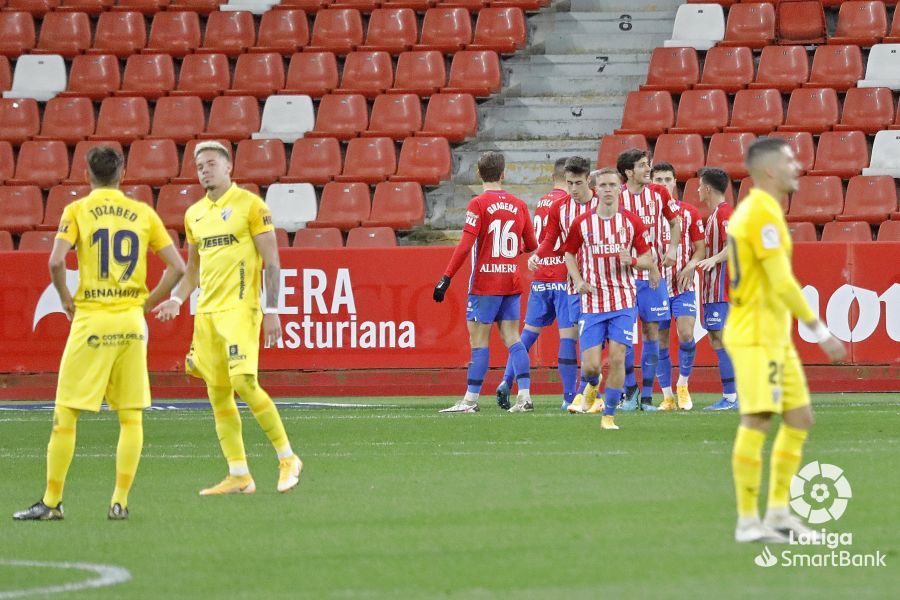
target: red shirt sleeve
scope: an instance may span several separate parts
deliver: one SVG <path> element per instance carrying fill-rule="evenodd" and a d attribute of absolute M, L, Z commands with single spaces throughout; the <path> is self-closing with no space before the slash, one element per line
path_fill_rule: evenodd
<path fill-rule="evenodd" d="M 469 230 L 464 228 L 460 241 L 454 252 L 444 273 L 444 275 L 452 278 L 459 269 L 476 241 L 477 236 Z"/>
<path fill-rule="evenodd" d="M 646 229 L 639 217 L 633 213 L 628 211 L 623 211 L 623 215 L 627 218 L 632 225 L 634 230 L 634 235 L 632 241 L 632 246 L 635 250 L 638 257 L 650 251 L 650 246 L 646 240 Z"/>
<path fill-rule="evenodd" d="M 704 237 L 703 223 L 699 211 L 691 205 L 684 204 L 682 208 L 687 212 L 690 212 L 692 217 L 692 222 L 688 232 L 690 241 L 694 242 L 704 240 L 705 236 Z"/>
<path fill-rule="evenodd" d="M 542 240 L 537 249 L 536 253 L 539 258 L 544 258 L 551 255 L 558 239 L 561 231 L 559 219 L 559 206 L 558 202 L 554 202 L 550 207 L 546 226 L 542 235 Z"/>
<path fill-rule="evenodd" d="M 732 207 L 726 203 L 717 213 L 717 221 L 716 226 L 719 230 L 719 236 L 722 240 L 726 239 L 727 233 L 727 223 L 733 211 Z"/>
<path fill-rule="evenodd" d="M 662 210 L 664 217 L 670 221 L 679 216 L 679 205 L 670 195 L 667 189 L 663 186 L 657 186 L 656 188 L 662 200 Z"/>
<path fill-rule="evenodd" d="M 577 217 L 570 226 L 569 233 L 565 242 L 564 251 L 577 256 L 578 253 L 583 243 L 583 239 L 580 224 L 585 220 L 585 216 L 592 213 L 584 213 L 586 214 Z"/>

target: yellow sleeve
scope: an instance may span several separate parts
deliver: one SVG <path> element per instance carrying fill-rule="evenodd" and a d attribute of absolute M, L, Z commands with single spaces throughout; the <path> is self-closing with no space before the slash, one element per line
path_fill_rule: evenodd
<path fill-rule="evenodd" d="M 166 229 L 157 213 L 150 208 L 150 231 L 149 246 L 152 251 L 157 253 L 162 249 L 173 244 L 171 237 Z"/>
<path fill-rule="evenodd" d="M 268 231 L 274 231 L 272 216 L 270 210 L 263 200 L 254 195 L 248 214 L 249 226 L 251 236 L 255 236 Z"/>
<path fill-rule="evenodd" d="M 198 245 L 197 240 L 191 229 L 190 224 L 188 217 L 190 212 L 189 210 L 185 212 L 184 223 L 184 227 L 186 238 L 187 243 L 191 245 Z"/>
<path fill-rule="evenodd" d="M 61 217 L 57 233 L 56 238 L 64 240 L 75 246 L 79 233 L 76 217 L 78 209 L 78 203 L 76 202 L 66 206 Z"/>
<path fill-rule="evenodd" d="M 803 295 L 799 283 L 793 273 L 789 257 L 783 244 L 789 235 L 782 215 L 769 211 L 761 211 L 760 216 L 754 220 L 748 236 L 754 253 L 762 266 L 770 285 L 770 289 L 777 295 L 797 320 L 808 322 L 818 318 Z"/>

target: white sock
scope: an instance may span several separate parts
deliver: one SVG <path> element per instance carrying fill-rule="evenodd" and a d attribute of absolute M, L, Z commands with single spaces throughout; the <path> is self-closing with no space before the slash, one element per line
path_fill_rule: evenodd
<path fill-rule="evenodd" d="M 671 385 L 663 388 L 662 389 L 664 396 L 664 398 L 670 398 L 674 396 Z"/>
<path fill-rule="evenodd" d="M 728 401 L 731 402 L 735 402 L 737 397 L 737 393 L 731 393 L 727 394 L 724 394 L 724 398 Z"/>
<path fill-rule="evenodd" d="M 229 463 L 229 474 L 232 476 L 245 476 L 249 475 L 249 470 L 248 466 L 246 462 L 235 462 L 233 463 Z"/>
<path fill-rule="evenodd" d="M 281 448 L 276 451 L 278 459 L 283 459 L 291 457 L 294 454 L 290 445 L 291 444 L 287 444 L 287 445 Z"/>
<path fill-rule="evenodd" d="M 688 384 L 688 377 L 683 375 L 679 375 L 679 377 L 677 383 L 678 386 L 687 386 Z"/>
<path fill-rule="evenodd" d="M 517 398 L 522 399 L 529 399 L 530 401 L 530 389 L 526 389 L 522 390 L 520 389 L 517 394 Z"/>
<path fill-rule="evenodd" d="M 471 403 L 477 403 L 481 394 L 467 391 L 464 397 L 464 401 Z"/>

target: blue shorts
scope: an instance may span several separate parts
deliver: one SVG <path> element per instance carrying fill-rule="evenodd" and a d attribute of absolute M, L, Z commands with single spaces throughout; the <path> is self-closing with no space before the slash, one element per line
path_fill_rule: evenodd
<path fill-rule="evenodd" d="M 670 320 L 669 304 L 667 292 L 667 287 L 665 278 L 661 278 L 659 284 L 656 289 L 650 287 L 649 281 L 645 280 L 636 280 L 638 314 L 642 322 L 653 322 L 666 321 Z"/>
<path fill-rule="evenodd" d="M 580 328 L 579 335 L 580 344 L 582 352 L 592 347 L 601 346 L 607 339 L 631 347 L 634 340 L 634 325 L 637 311 L 634 307 L 611 312 L 597 313 L 586 313 L 582 315 L 579 324 Z"/>
<path fill-rule="evenodd" d="M 570 320 L 573 325 L 578 324 L 582 316 L 581 305 L 582 296 L 579 294 L 568 294 L 567 298 L 568 302 L 569 311 L 568 315 Z"/>
<path fill-rule="evenodd" d="M 703 308 L 704 328 L 709 331 L 718 331 L 723 329 L 729 310 L 729 304 L 726 302 L 719 302 L 715 303 L 704 303 Z"/>
<path fill-rule="evenodd" d="M 525 324 L 537 327 L 542 327 L 552 324 L 555 319 L 561 329 L 575 326 L 569 315 L 569 303 L 566 282 L 550 282 L 532 281 L 526 311 Z"/>
<path fill-rule="evenodd" d="M 670 306 L 672 317 L 676 319 L 683 316 L 697 317 L 696 295 L 694 291 L 688 291 L 676 296 L 670 297 Z"/>
<path fill-rule="evenodd" d="M 481 323 L 492 323 L 498 321 L 510 320 L 519 321 L 520 317 L 520 294 L 510 295 L 483 295 L 469 294 L 466 315 L 467 321 L 475 321 Z"/>

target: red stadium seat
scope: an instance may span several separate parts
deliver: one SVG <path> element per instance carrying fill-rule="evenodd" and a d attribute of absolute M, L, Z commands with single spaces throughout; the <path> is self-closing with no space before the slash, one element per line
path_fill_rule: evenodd
<path fill-rule="evenodd" d="M 91 28 L 89 16 L 84 13 L 50 12 L 45 15 L 42 22 L 37 46 L 31 53 L 36 54 L 59 54 L 66 58 L 71 58 L 83 52 L 91 46 Z"/>
<path fill-rule="evenodd" d="M 20 237 L 18 251 L 40 252 L 50 252 L 55 242 L 56 232 L 52 231 L 24 231 Z"/>
<path fill-rule="evenodd" d="M 446 53 L 453 53 L 461 50 L 472 41 L 472 24 L 469 12 L 463 8 L 447 8 L 440 7 L 427 10 L 423 22 L 420 43 L 414 46 L 414 50 L 435 50 Z"/>
<path fill-rule="evenodd" d="M 251 52 L 277 52 L 283 54 L 292 54 L 300 50 L 309 43 L 309 28 L 306 13 L 299 9 L 289 9 L 287 10 L 270 10 L 263 14 L 260 24 L 256 45 L 251 48 Z"/>
<path fill-rule="evenodd" d="M 309 13 L 314 13 L 326 7 L 333 2 L 330 0 L 281 0 L 280 4 L 276 4 L 272 9 L 301 9 Z"/>
<path fill-rule="evenodd" d="M 178 231 L 171 228 L 167 228 L 166 230 L 172 241 L 175 248 L 182 249 L 186 248 L 186 244 L 181 238 Z"/>
<path fill-rule="evenodd" d="M 706 54 L 700 82 L 694 85 L 694 89 L 721 89 L 727 93 L 734 93 L 746 87 L 753 81 L 754 73 L 754 65 L 752 51 L 746 47 L 712 47 Z"/>
<path fill-rule="evenodd" d="M 284 62 L 281 55 L 275 52 L 265 53 L 242 54 L 237 58 L 232 87 L 225 94 L 230 95 L 250 95 L 262 100 L 284 88 L 285 82 Z"/>
<path fill-rule="evenodd" d="M 153 192 L 150 186 L 146 184 L 123 184 L 120 189 L 124 195 L 135 200 L 146 204 L 153 207 L 155 203 Z"/>
<path fill-rule="evenodd" d="M 900 221 L 886 221 L 881 224 L 878 231 L 877 241 L 900 242 Z"/>
<path fill-rule="evenodd" d="M 499 58 L 496 52 L 490 51 L 467 51 L 459 51 L 454 54 L 450 69 L 448 84 L 442 91 L 446 93 L 466 93 L 481 97 L 486 97 L 499 91 L 501 87 L 501 75 Z"/>
<path fill-rule="evenodd" d="M 21 11 L 19 12 L 0 12 L 0 54 L 11 57 L 15 57 L 27 53 L 36 45 L 36 33 L 33 18 L 29 13 Z"/>
<path fill-rule="evenodd" d="M 219 6 L 225 0 L 171 0 L 167 10 L 174 11 L 195 11 L 200 14 L 207 15 L 217 10 Z"/>
<path fill-rule="evenodd" d="M 369 13 L 376 9 L 381 4 L 381 0 L 333 0 L 333 2 L 327 6 L 332 9 L 339 8 L 347 8 L 356 9 L 363 13 Z"/>
<path fill-rule="evenodd" d="M 788 222 L 788 229 L 794 243 L 801 242 L 814 242 L 818 241 L 817 238 L 816 228 L 812 223 L 806 222 Z"/>
<path fill-rule="evenodd" d="M 256 40 L 256 31 L 252 13 L 243 11 L 225 12 L 214 11 L 210 13 L 207 20 L 203 44 L 197 51 L 203 53 L 220 53 L 232 57 L 236 56 L 246 51 L 253 46 Z"/>
<path fill-rule="evenodd" d="M 167 53 L 177 57 L 182 57 L 192 52 L 200 46 L 201 37 L 199 16 L 196 12 L 188 11 L 157 12 L 153 18 L 147 47 L 144 51 L 150 53 Z"/>
<path fill-rule="evenodd" d="M 127 58 L 121 90 L 115 95 L 140 96 L 151 99 L 156 99 L 167 94 L 175 88 L 175 72 L 173 58 L 167 54 L 134 54 Z"/>
<path fill-rule="evenodd" d="M 160 187 L 179 174 L 179 158 L 177 148 L 174 141 L 170 139 L 164 140 L 137 140 L 133 142 L 130 148 L 123 180 L 123 184 L 138 185 L 149 185 L 155 187 Z"/>
<path fill-rule="evenodd" d="M 898 197 L 894 179 L 889 176 L 855 176 L 850 179 L 847 189 L 846 201 L 842 214 L 836 218 L 841 221 L 848 220 L 856 220 L 865 221 L 874 225 L 889 219 L 891 214 L 898 210 Z"/>
<path fill-rule="evenodd" d="M 13 243 L 12 236 L 9 231 L 0 231 L 0 252 L 14 251 L 14 247 Z"/>
<path fill-rule="evenodd" d="M 184 213 L 189 207 L 204 196 L 204 190 L 199 183 L 180 185 L 165 185 L 160 190 L 157 201 L 156 210 L 165 226 L 180 233 L 184 233 Z"/>
<path fill-rule="evenodd" d="M 506 54 L 511 54 L 524 47 L 527 40 L 526 20 L 522 9 L 513 7 L 492 7 L 479 10 L 474 33 L 473 42 L 467 48 L 471 50 L 492 50 Z"/>
<path fill-rule="evenodd" d="M 677 134 L 692 133 L 708 136 L 720 131 L 728 125 L 728 102 L 727 95 L 721 90 L 688 90 L 681 95 L 675 127 L 669 128 L 668 132 Z"/>
<path fill-rule="evenodd" d="M 348 231 L 347 247 L 366 248 L 374 248 L 397 247 L 396 236 L 392 228 L 386 227 L 358 227 Z"/>
<path fill-rule="evenodd" d="M 808 174 L 813 175 L 835 175 L 846 179 L 858 174 L 869 165 L 869 153 L 865 134 L 860 131 L 851 131 L 849 132 L 823 132 L 818 141 L 814 168 Z"/>
<path fill-rule="evenodd" d="M 126 144 L 149 133 L 150 127 L 150 117 L 147 99 L 142 97 L 110 97 L 104 99 L 101 104 L 95 134 L 88 138 L 92 140 L 114 140 Z"/>
<path fill-rule="evenodd" d="M 69 177 L 62 183 L 67 184 L 81 185 L 89 183 L 86 173 L 87 169 L 86 158 L 87 151 L 97 146 L 108 146 L 112 147 L 121 153 L 123 150 L 121 142 L 108 140 L 96 141 L 86 140 L 76 144 L 73 154 Z"/>
<path fill-rule="evenodd" d="M 335 93 L 350 94 L 361 94 L 370 99 L 382 94 L 393 85 L 394 74 L 392 62 L 388 52 L 383 51 L 363 52 L 350 52 L 345 59 L 340 89 L 334 90 Z"/>
<path fill-rule="evenodd" d="M 313 131 L 307 133 L 305 137 L 335 137 L 342 140 L 347 140 L 357 136 L 368 127 L 368 110 L 365 97 L 359 94 L 342 94 L 340 95 L 327 95 L 323 97 L 319 105 L 316 117 L 316 123 Z"/>
<path fill-rule="evenodd" d="M 710 139 L 705 166 L 722 168 L 729 174 L 731 179 L 741 179 L 749 175 L 743 160 L 747 150 L 756 138 L 754 133 L 722 133 L 714 134 Z"/>
<path fill-rule="evenodd" d="M 31 98 L 16 99 L 10 98 L 0 98 L 0 122 L 3 126 L 0 130 L 0 140 L 4 140 L 17 145 L 38 134 L 40 127 L 40 120 L 37 102 Z"/>
<path fill-rule="evenodd" d="M 881 41 L 887 34 L 888 27 L 887 14 L 884 2 L 878 1 L 847 1 L 840 4 L 835 35 L 828 40 L 828 44 L 848 44 L 858 46 L 871 46 Z"/>
<path fill-rule="evenodd" d="M 790 208 L 786 216 L 788 221 L 806 221 L 819 224 L 823 224 L 833 220 L 843 209 L 844 201 L 843 189 L 840 178 L 833 176 L 800 176 L 798 190 L 793 193 L 790 203 Z"/>
<path fill-rule="evenodd" d="M 9 90 L 12 82 L 12 72 L 9 60 L 6 56 L 0 54 L 0 92 Z"/>
<path fill-rule="evenodd" d="M 409 8 L 418 12 L 423 12 L 437 4 L 437 0 L 383 0 L 382 5 L 387 8 Z"/>
<path fill-rule="evenodd" d="M 339 75 L 336 57 L 332 52 L 295 53 L 291 59 L 288 70 L 285 88 L 281 93 L 296 95 L 307 95 L 317 98 L 329 93 L 338 86 Z"/>
<path fill-rule="evenodd" d="M 700 76 L 699 62 L 696 49 L 689 47 L 662 48 L 657 47 L 651 54 L 646 83 L 640 86 L 641 91 L 652 91 L 661 90 L 676 93 L 680 93 L 691 88 L 694 84 L 698 83 Z"/>
<path fill-rule="evenodd" d="M 423 121 L 421 101 L 416 94 L 382 94 L 375 98 L 372 109 L 368 131 L 362 132 L 361 137 L 379 137 L 386 136 L 397 140 L 401 140 L 421 130 Z"/>
<path fill-rule="evenodd" d="M 0 141 L 0 184 L 14 176 L 14 165 L 15 164 L 12 146 L 8 141 Z"/>
<path fill-rule="evenodd" d="M 860 130 L 869 135 L 873 135 L 883 129 L 888 129 L 894 119 L 893 97 L 890 88 L 849 88 L 844 99 L 841 123 L 834 126 L 834 131 L 845 131 Z"/>
<path fill-rule="evenodd" d="M 738 203 L 743 200 L 743 198 L 747 196 L 753 186 L 752 178 L 746 176 L 741 182 L 738 193 Z M 789 209 L 789 196 L 786 195 L 781 198 L 781 204 L 785 213 L 787 213 Z"/>
<path fill-rule="evenodd" d="M 815 147 L 812 136 L 809 132 L 773 132 L 766 135 L 770 137 L 783 139 L 791 146 L 797 159 L 801 166 L 801 174 L 810 171 L 813 167 L 815 159 Z"/>
<path fill-rule="evenodd" d="M 846 222 L 834 221 L 826 223 L 822 233 L 821 242 L 863 242 L 872 241 L 872 232 L 869 224 L 863 221 L 851 221 Z"/>
<path fill-rule="evenodd" d="M 177 89 L 170 95 L 187 95 L 198 96 L 205 100 L 211 100 L 229 88 L 230 78 L 230 69 L 228 58 L 223 54 L 192 54 L 185 57 L 182 62 Z"/>
<path fill-rule="evenodd" d="M 343 174 L 334 178 L 337 182 L 351 182 L 358 181 L 370 184 L 375 184 L 386 180 L 396 172 L 397 161 L 395 145 L 392 139 L 388 137 L 378 137 L 374 138 L 354 138 L 349 141 L 344 162 Z"/>
<path fill-rule="evenodd" d="M 374 193 L 371 213 L 368 220 L 363 220 L 362 225 L 366 227 L 387 227 L 399 230 L 408 230 L 423 223 L 425 214 L 424 194 L 420 185 L 413 182 L 382 182 L 377 185 Z"/>
<path fill-rule="evenodd" d="M 36 17 L 42 16 L 58 7 L 61 3 L 61 0 L 9 0 L 7 10 L 22 11 L 27 12 Z"/>
<path fill-rule="evenodd" d="M 428 137 L 437 136 L 445 137 L 452 142 L 460 142 L 477 134 L 477 111 L 474 96 L 467 94 L 449 94 L 443 93 L 431 96 L 425 116 L 424 124 L 421 132 L 415 135 Z"/>
<path fill-rule="evenodd" d="M 401 53 L 398 58 L 394 86 L 390 91 L 394 93 L 411 93 L 427 97 L 436 92 L 445 85 L 447 79 L 443 54 L 437 51 L 415 51 Z"/>
<path fill-rule="evenodd" d="M 785 124 L 779 127 L 779 131 L 806 131 L 817 134 L 828 130 L 839 121 L 838 101 L 836 91 L 832 88 L 816 88 L 812 89 L 795 89 L 791 94 L 788 106 Z"/>
<path fill-rule="evenodd" d="M 747 86 L 753 89 L 765 89 L 774 88 L 783 93 L 789 92 L 805 83 L 809 77 L 809 64 L 806 49 L 801 46 L 790 46 L 784 47 L 768 46 L 762 49 L 755 82 Z"/>
<path fill-rule="evenodd" d="M 775 31 L 776 14 L 772 3 L 743 3 L 734 5 L 729 9 L 726 26 L 724 40 L 719 42 L 719 46 L 736 46 L 754 48 L 761 48 L 773 44 L 776 38 Z"/>
<path fill-rule="evenodd" d="M 845 91 L 849 88 L 855 87 L 857 82 L 864 77 L 864 69 L 861 52 L 859 46 L 841 45 L 819 46 L 815 52 L 812 68 L 808 82 L 804 83 L 804 87 L 830 87 L 840 91 Z"/>
<path fill-rule="evenodd" d="M 119 89 L 121 81 L 118 61 L 114 55 L 98 55 L 94 56 L 80 55 L 72 59 L 66 91 L 59 96 L 84 96 L 96 100 L 100 100 Z"/>
<path fill-rule="evenodd" d="M 602 137 L 598 151 L 597 164 L 597 168 L 610 167 L 615 167 L 619 155 L 623 152 L 630 149 L 635 148 L 647 151 L 649 147 L 645 136 L 641 134 L 607 134 Z"/>
<path fill-rule="evenodd" d="M 674 166 L 677 180 L 684 181 L 696 175 L 698 170 L 705 165 L 705 154 L 702 137 L 694 132 L 689 134 L 662 134 L 657 139 L 653 157 L 655 162 L 668 162 Z"/>
<path fill-rule="evenodd" d="M 354 9 L 326 9 L 319 11 L 316 15 L 309 46 L 303 50 L 316 52 L 327 51 L 342 54 L 348 53 L 364 42 L 362 19 L 359 11 Z"/>
<path fill-rule="evenodd" d="M 167 7 L 170 0 L 116 0 L 116 4 L 110 8 L 110 11 L 136 11 L 146 15 L 153 15 Z"/>
<path fill-rule="evenodd" d="M 399 157 L 397 174 L 389 179 L 393 181 L 414 181 L 424 185 L 436 185 L 451 176 L 452 161 L 449 144 L 446 138 L 440 137 L 413 137 L 404 140 Z"/>
<path fill-rule="evenodd" d="M 734 100 L 731 125 L 725 128 L 725 132 L 748 132 L 762 135 L 767 134 L 778 127 L 783 123 L 784 109 L 780 93 L 774 89 L 764 89 L 762 90 L 742 90 L 737 93 Z"/>
<path fill-rule="evenodd" d="M 39 187 L 32 185 L 27 186 L 10 186 L 0 187 L 0 229 L 15 234 L 35 229 L 41 223 L 43 216 L 43 203 Z"/>
<path fill-rule="evenodd" d="M 373 11 L 369 19 L 365 45 L 358 48 L 358 50 L 369 51 L 386 51 L 392 54 L 398 54 L 410 50 L 416 43 L 418 39 L 418 26 L 415 12 L 410 8 L 381 8 Z"/>
<path fill-rule="evenodd" d="M 110 8 L 115 2 L 115 0 L 62 0 L 59 7 L 55 9 L 58 12 L 83 12 L 92 15 L 97 15 Z"/>
<path fill-rule="evenodd" d="M 779 44 L 787 45 L 802 44 L 821 44 L 826 42 L 826 25 L 824 11 L 819 0 L 801 0 L 799 1 L 782 1 L 778 3 L 776 10 L 776 26 Z"/>
<path fill-rule="evenodd" d="M 91 189 L 90 185 L 86 184 L 80 185 L 58 185 L 54 186 L 49 190 L 43 222 L 36 229 L 46 231 L 56 231 L 59 225 L 65 206 L 78 199 L 85 197 L 90 193 Z"/>
<path fill-rule="evenodd" d="M 154 139 L 168 138 L 173 140 L 178 144 L 183 144 L 201 134 L 205 129 L 206 122 L 203 104 L 200 98 L 195 96 L 186 96 L 182 97 L 163 97 L 157 101 L 150 134 L 147 138 Z"/>
<path fill-rule="evenodd" d="M 239 142 L 235 156 L 233 178 L 236 183 L 254 183 L 258 185 L 267 185 L 286 174 L 287 161 L 283 142 L 278 139 L 262 139 L 258 140 L 244 139 Z"/>
<path fill-rule="evenodd" d="M 206 132 L 197 137 L 204 139 L 226 139 L 233 142 L 249 138 L 252 133 L 258 131 L 260 127 L 260 113 L 258 100 L 251 96 L 222 96 L 214 99 L 211 106 Z"/>
<path fill-rule="evenodd" d="M 674 125 L 675 117 L 671 94 L 663 91 L 641 92 L 629 92 L 626 99 L 622 121 L 622 127 L 616 130 L 615 134 L 641 134 L 651 139 L 655 138 L 666 130 Z"/>
<path fill-rule="evenodd" d="M 900 43 L 900 11 L 895 9 L 893 15 L 890 30 L 887 36 L 882 39 L 882 43 Z"/>
<path fill-rule="evenodd" d="M 285 248 L 290 247 L 290 242 L 289 238 L 288 233 L 285 229 L 281 228 L 276 228 L 275 231 L 277 246 L 280 248 Z"/>
<path fill-rule="evenodd" d="M 25 141 L 21 146 L 18 153 L 14 178 L 6 181 L 6 185 L 17 186 L 37 185 L 43 188 L 48 188 L 61 182 L 66 176 L 69 170 L 68 152 L 64 142 L 56 140 Z"/>
<path fill-rule="evenodd" d="M 369 187 L 366 183 L 344 183 L 332 182 L 325 185 L 321 195 L 319 208 L 316 220 L 306 223 L 308 228 L 336 228 L 346 231 L 359 226 L 361 221 L 368 219 L 371 211 L 371 203 Z"/>
<path fill-rule="evenodd" d="M 90 54 L 112 54 L 118 57 L 123 58 L 140 51 L 147 45 L 147 32 L 144 16 L 139 12 L 131 11 L 129 12 L 105 12 L 100 15 L 97 22 L 93 46 L 86 52 Z"/>
<path fill-rule="evenodd" d="M 34 139 L 52 139 L 61 140 L 67 144 L 72 145 L 87 138 L 94 133 L 95 125 L 94 107 L 90 99 L 82 97 L 64 98 L 57 97 L 48 101 L 45 107 L 40 135 Z"/>
<path fill-rule="evenodd" d="M 279 180 L 284 183 L 311 183 L 317 185 L 322 185 L 332 181 L 342 170 L 342 161 L 340 144 L 336 138 L 301 138 L 294 142 L 288 174 Z"/>
<path fill-rule="evenodd" d="M 322 249 L 343 248 L 343 237 L 340 229 L 336 228 L 320 228 L 318 229 L 300 229 L 296 231 L 292 246 L 296 248 L 315 248 Z"/>

